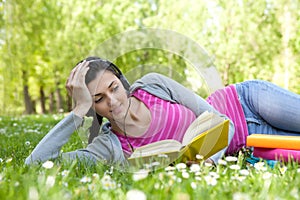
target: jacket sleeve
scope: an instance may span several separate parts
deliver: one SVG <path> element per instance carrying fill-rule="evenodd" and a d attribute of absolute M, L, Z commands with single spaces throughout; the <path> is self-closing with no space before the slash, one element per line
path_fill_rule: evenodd
<path fill-rule="evenodd" d="M 170 99 L 177 103 L 183 105 L 192 110 L 197 117 L 205 111 L 210 111 L 216 113 L 221 116 L 223 116 L 227 119 L 230 119 L 224 115 L 219 112 L 214 108 L 204 99 L 179 83 L 167 77 L 160 74 L 154 73 L 149 73 L 141 79 L 137 81 L 135 87 L 153 88 L 148 90 L 148 92 L 153 91 L 157 93 L 152 95 L 157 95 L 161 97 L 165 97 L 166 100 Z M 211 157 L 215 164 L 219 159 L 223 156 L 227 148 L 223 149 Z M 231 120 L 230 125 L 228 139 L 228 146 L 233 138 L 234 132 L 234 126 Z"/>
<path fill-rule="evenodd" d="M 39 162 L 43 162 L 50 159 L 54 159 L 60 156 L 65 160 L 72 160 L 77 159 L 84 160 L 90 162 L 94 162 L 98 161 L 109 164 L 114 164 L 123 166 L 128 164 L 123 154 L 122 149 L 120 143 L 115 135 L 111 133 L 108 129 L 103 132 L 96 137 L 85 149 L 79 149 L 74 151 L 62 153 L 60 155 L 60 151 L 63 145 L 68 142 L 69 139 L 72 134 L 82 123 L 83 120 L 72 112 L 62 120 L 53 128 L 50 131 L 39 143 L 32 152 L 25 160 L 25 164 L 29 164 Z"/>
<path fill-rule="evenodd" d="M 71 112 L 71 113 L 59 122 L 56 126 L 52 128 L 49 132 L 38 144 L 29 156 L 25 159 L 25 164 L 28 164 L 36 162 L 41 162 L 58 157 L 62 146 L 69 140 L 69 138 L 75 130 L 82 122 L 82 118 L 79 117 L 75 115 Z"/>

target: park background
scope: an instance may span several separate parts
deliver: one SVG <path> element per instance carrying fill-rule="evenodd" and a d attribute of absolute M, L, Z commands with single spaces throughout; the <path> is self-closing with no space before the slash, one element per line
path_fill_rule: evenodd
<path fill-rule="evenodd" d="M 153 0 L 89 0 L 85 1 L 73 0 L 0 0 L 0 199 L 19 200 L 28 199 L 32 200 L 43 199 L 126 199 L 130 200 L 157 199 L 185 200 L 196 199 L 300 199 L 300 170 L 298 162 L 279 163 L 268 163 L 262 160 L 252 165 L 245 161 L 251 156 L 246 148 L 232 156 L 222 158 L 217 166 L 209 166 L 202 162 L 188 167 L 183 163 L 165 168 L 153 163 L 134 173 L 129 173 L 101 162 L 91 166 L 76 160 L 70 163 L 58 160 L 49 160 L 35 165 L 25 166 L 24 160 L 53 126 L 71 111 L 72 103 L 65 90 L 65 83 L 70 71 L 78 61 L 84 58 L 107 41 L 121 34 L 137 30 L 167 30 L 176 35 L 177 33 L 202 46 L 211 57 L 225 85 L 250 79 L 261 79 L 271 81 L 296 93 L 300 93 L 300 36 L 300 0 Z M 185 58 L 173 52 L 162 49 L 147 48 L 121 54 L 113 60 L 131 80 L 151 70 L 162 72 L 196 91 L 203 96 L 207 95 L 201 75 L 194 71 Z M 83 130 L 76 130 L 60 151 L 65 152 L 86 147 L 86 143 L 79 134 Z M 130 42 L 126 36 L 120 46 L 108 46 L 104 49 L 113 53 Z M 200 82 L 202 87 L 194 88 L 195 84 Z"/>
<path fill-rule="evenodd" d="M 250 79 L 261 79 L 271 81 L 296 93 L 300 93 L 300 10 L 300 2 L 296 0 L 212 0 L 208 1 L 194 0 L 181 1 L 175 0 L 162 1 L 156 0 L 137 0 L 133 1 L 113 0 L 91 0 L 87 1 L 71 0 L 0 0 L 0 114 L 5 115 L 13 115 L 41 113 L 69 112 L 72 106 L 65 89 L 65 83 L 70 71 L 78 61 L 88 56 L 90 52 L 102 43 L 115 35 L 128 31 L 146 28 L 171 30 L 187 37 L 201 45 L 213 59 L 216 66 L 225 85 Z M 192 75 L 187 73 L 188 63 L 181 57 L 173 53 L 155 49 L 140 49 L 120 56 L 114 61 L 125 73 L 138 66 L 168 66 L 178 73 L 182 82 L 187 86 L 192 83 L 186 80 Z M 203 91 L 198 88 L 200 96 Z M 167 73 L 171 78 L 173 73 Z"/>

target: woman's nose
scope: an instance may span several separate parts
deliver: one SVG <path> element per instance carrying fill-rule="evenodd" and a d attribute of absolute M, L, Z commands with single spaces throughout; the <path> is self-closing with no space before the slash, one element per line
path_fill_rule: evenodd
<path fill-rule="evenodd" d="M 113 94 L 110 94 L 107 99 L 108 99 L 108 105 L 112 107 L 116 104 L 117 101 Z"/>

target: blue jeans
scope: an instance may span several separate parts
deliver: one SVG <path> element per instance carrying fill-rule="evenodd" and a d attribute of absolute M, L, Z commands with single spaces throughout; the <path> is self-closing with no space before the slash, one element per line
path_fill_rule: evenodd
<path fill-rule="evenodd" d="M 245 116 L 248 128 L 249 135 L 255 133 L 265 134 L 288 135 L 296 135 L 300 136 L 300 95 L 291 92 L 271 83 L 266 81 L 256 80 L 252 80 L 236 84 L 237 91 Z"/>

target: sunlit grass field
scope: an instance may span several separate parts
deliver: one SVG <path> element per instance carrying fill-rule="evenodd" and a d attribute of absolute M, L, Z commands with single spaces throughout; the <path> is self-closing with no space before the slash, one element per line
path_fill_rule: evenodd
<path fill-rule="evenodd" d="M 188 166 L 183 163 L 177 163 L 172 166 L 160 167 L 158 162 L 150 166 L 146 166 L 135 172 L 131 172 L 110 166 L 105 166 L 101 164 L 93 165 L 77 162 L 68 163 L 56 161 L 50 161 L 30 166 L 25 166 L 24 161 L 42 137 L 61 119 L 64 115 L 36 115 L 38 116 L 12 117 L 0 117 L 0 199 L 28 199 L 32 200 L 39 199 L 106 199 L 136 199 L 140 200 L 147 199 L 176 199 L 180 200 L 197 199 L 300 199 L 300 169 L 297 163 L 278 163 L 272 168 L 264 162 L 258 162 L 254 165 L 250 165 L 244 160 L 248 157 L 242 152 L 235 157 L 224 157 L 217 166 L 208 165 L 201 162 Z M 63 147 L 62 151 L 70 151 L 82 147 L 82 142 L 75 132 L 68 143 Z"/>

